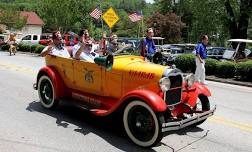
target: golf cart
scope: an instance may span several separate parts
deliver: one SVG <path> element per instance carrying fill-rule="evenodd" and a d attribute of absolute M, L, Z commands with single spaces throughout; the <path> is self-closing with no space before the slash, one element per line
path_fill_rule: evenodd
<path fill-rule="evenodd" d="M 236 49 L 229 49 L 225 50 L 224 54 L 223 55 L 223 59 L 232 60 L 236 61 L 237 59 L 237 54 L 240 48 L 240 45 L 243 43 L 251 43 L 252 45 L 252 40 L 244 39 L 231 39 L 227 41 L 233 43 L 238 43 Z M 247 58 L 251 56 L 251 51 L 249 49 L 245 49 L 244 52 L 244 57 Z"/>

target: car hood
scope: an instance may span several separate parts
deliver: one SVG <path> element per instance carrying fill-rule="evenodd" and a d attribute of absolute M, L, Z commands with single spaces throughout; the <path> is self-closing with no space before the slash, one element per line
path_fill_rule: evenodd
<path fill-rule="evenodd" d="M 157 64 L 155 64 L 151 62 L 144 61 L 144 58 L 140 56 L 125 55 L 123 56 L 115 56 L 114 59 L 113 70 L 111 71 L 118 72 L 126 72 L 132 74 L 137 75 L 141 77 L 153 77 L 150 75 L 155 75 L 156 79 L 157 77 L 158 79 L 162 77 L 168 67 Z"/>

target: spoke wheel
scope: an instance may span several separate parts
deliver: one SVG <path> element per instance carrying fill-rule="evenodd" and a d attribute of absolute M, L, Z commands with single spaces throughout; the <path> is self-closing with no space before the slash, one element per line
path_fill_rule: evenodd
<path fill-rule="evenodd" d="M 156 115 L 150 107 L 145 103 L 141 101 L 131 101 L 126 107 L 124 111 L 123 118 L 123 122 L 125 130 L 130 139 L 136 144 L 142 147 L 149 147 L 153 146 L 159 142 L 160 142 L 163 136 L 161 130 L 161 126 L 163 122 L 163 118 L 161 115 L 160 117 Z"/>
<path fill-rule="evenodd" d="M 41 103 L 43 107 L 50 109 L 55 108 L 57 106 L 58 102 L 55 98 L 55 94 L 53 84 L 51 80 L 48 76 L 44 76 L 40 77 L 40 78 L 38 82 L 38 92 L 40 100 Z"/>

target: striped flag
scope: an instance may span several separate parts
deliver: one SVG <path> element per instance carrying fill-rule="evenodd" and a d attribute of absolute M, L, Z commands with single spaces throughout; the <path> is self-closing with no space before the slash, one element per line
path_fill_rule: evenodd
<path fill-rule="evenodd" d="M 136 13 L 129 14 L 129 16 L 128 16 L 131 21 L 134 22 L 140 21 L 143 17 L 142 14 L 138 13 L 134 12 Z"/>
<path fill-rule="evenodd" d="M 101 11 L 99 7 L 96 7 L 90 14 L 93 18 L 98 19 L 100 18 L 102 14 L 102 9 Z"/>

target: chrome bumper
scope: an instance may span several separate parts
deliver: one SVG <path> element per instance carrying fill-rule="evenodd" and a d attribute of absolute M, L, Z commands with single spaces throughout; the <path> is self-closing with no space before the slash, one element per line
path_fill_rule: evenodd
<path fill-rule="evenodd" d="M 184 119 L 180 121 L 171 122 L 163 123 L 162 126 L 162 132 L 170 131 L 174 130 L 178 130 L 191 125 L 203 120 L 213 115 L 216 109 L 216 105 L 214 108 L 208 111 L 198 114 L 197 115 L 187 119 Z"/>

